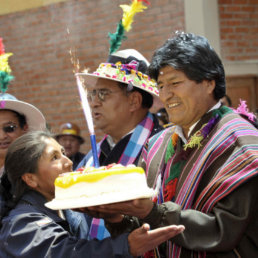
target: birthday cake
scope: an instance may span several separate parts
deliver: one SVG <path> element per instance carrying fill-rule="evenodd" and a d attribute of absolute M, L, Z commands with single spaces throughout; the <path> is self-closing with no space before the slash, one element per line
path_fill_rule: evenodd
<path fill-rule="evenodd" d="M 103 204 L 118 202 L 140 198 L 146 198 L 154 195 L 154 190 L 147 186 L 145 173 L 143 169 L 134 165 L 123 166 L 119 164 L 113 164 L 108 166 L 97 168 L 92 167 L 86 168 L 82 168 L 73 172 L 61 174 L 55 181 L 55 198 L 50 202 L 46 203 L 46 206 L 52 209 L 63 209 L 85 207 Z"/>

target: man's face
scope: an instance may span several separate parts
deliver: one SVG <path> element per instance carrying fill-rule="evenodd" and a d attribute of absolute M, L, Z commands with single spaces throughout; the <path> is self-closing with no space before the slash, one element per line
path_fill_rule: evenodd
<path fill-rule="evenodd" d="M 80 142 L 78 138 L 72 135 L 63 135 L 58 137 L 58 142 L 64 147 L 66 155 L 70 158 L 78 152 L 79 152 L 80 146 Z"/>
<path fill-rule="evenodd" d="M 110 92 L 104 96 L 104 102 L 99 98 L 97 93 L 91 100 L 89 97 L 89 103 L 91 108 L 94 121 L 94 125 L 99 129 L 103 131 L 103 132 L 112 136 L 116 133 L 122 131 L 126 127 L 127 123 L 130 118 L 129 96 L 126 95 L 119 87 L 117 82 L 111 80 L 103 79 L 98 79 L 96 84 L 87 86 L 88 93 L 95 91 L 104 90 Z"/>
<path fill-rule="evenodd" d="M 72 162 L 65 154 L 64 148 L 54 139 L 50 138 L 51 139 L 46 139 L 46 147 L 38 163 L 38 169 L 37 173 L 31 175 L 31 182 L 30 186 L 45 196 L 48 201 L 52 200 L 55 196 L 55 191 L 54 182 L 57 177 L 62 173 L 71 172 L 72 170 Z"/>
<path fill-rule="evenodd" d="M 5 110 L 0 110 L 0 157 L 5 158 L 6 153 L 9 146 L 15 139 L 27 132 L 27 126 L 23 127 L 25 128 L 20 128 L 18 119 L 15 113 L 11 111 Z"/>
<path fill-rule="evenodd" d="M 169 115 L 169 120 L 174 123 L 182 127 L 185 133 L 187 133 L 189 128 L 203 116 L 216 102 L 213 97 L 213 91 L 215 87 L 215 81 L 204 81 L 200 83 L 196 83 L 195 81 L 189 80 L 183 72 L 176 70 L 170 66 L 164 66 L 160 71 L 157 82 L 158 82 L 159 94 L 160 98 L 164 105 Z"/>

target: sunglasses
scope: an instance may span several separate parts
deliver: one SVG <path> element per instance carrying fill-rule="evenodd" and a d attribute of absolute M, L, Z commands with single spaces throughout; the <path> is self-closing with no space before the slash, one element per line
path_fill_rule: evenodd
<path fill-rule="evenodd" d="M 2 129 L 5 133 L 13 133 L 11 132 L 17 131 L 15 130 L 19 127 L 16 125 L 5 125 L 7 126 L 3 126 Z"/>
<path fill-rule="evenodd" d="M 119 92 L 117 91 L 112 91 L 108 89 L 100 89 L 98 90 L 94 89 L 93 91 L 89 91 L 87 92 L 87 96 L 88 100 L 92 102 L 93 101 L 93 97 L 98 96 L 99 100 L 103 102 L 104 102 L 107 96 L 113 93 Z"/>

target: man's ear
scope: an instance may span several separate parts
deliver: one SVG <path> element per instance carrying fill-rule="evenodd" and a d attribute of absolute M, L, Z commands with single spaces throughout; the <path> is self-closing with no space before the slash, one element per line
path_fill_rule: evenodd
<path fill-rule="evenodd" d="M 215 88 L 216 84 L 215 85 L 215 80 L 210 80 L 212 81 L 207 81 L 207 86 L 208 86 L 207 90 L 209 94 L 213 94 L 213 92 Z"/>
<path fill-rule="evenodd" d="M 32 188 L 36 188 L 38 185 L 37 178 L 35 174 L 30 173 L 26 173 L 22 175 L 22 179 L 28 186 Z"/>
<path fill-rule="evenodd" d="M 128 110 L 132 111 L 135 111 L 139 109 L 141 107 L 142 103 L 142 96 L 139 91 L 134 91 L 130 93 L 129 97 L 130 109 Z"/>
<path fill-rule="evenodd" d="M 24 132 L 24 133 L 28 132 L 28 128 L 29 129 L 27 124 L 25 124 L 22 129 Z"/>

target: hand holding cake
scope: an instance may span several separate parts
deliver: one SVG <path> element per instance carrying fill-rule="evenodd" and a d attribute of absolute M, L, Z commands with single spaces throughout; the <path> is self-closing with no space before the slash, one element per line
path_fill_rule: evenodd
<path fill-rule="evenodd" d="M 122 202 L 116 203 L 112 203 L 104 205 L 89 207 L 85 210 L 80 210 L 89 214 L 95 213 L 95 218 L 97 213 L 100 216 L 97 216 L 105 219 L 105 220 L 109 222 L 114 223 L 118 222 L 119 218 L 119 214 L 126 214 L 127 215 L 131 216 L 135 216 L 141 219 L 146 217 L 149 214 L 153 207 L 153 203 L 151 199 L 149 198 L 140 198 L 142 199 L 138 199 Z M 121 215 L 120 216 L 120 222 L 122 219 Z"/>
<path fill-rule="evenodd" d="M 88 168 L 82 168 L 73 172 L 61 174 L 55 181 L 55 198 L 50 202 L 46 203 L 46 206 L 55 210 L 60 209 L 88 207 L 111 203 L 115 203 L 142 198 L 151 198 L 154 194 L 154 190 L 147 186 L 145 173 L 143 169 L 134 165 L 123 166 L 119 164 L 112 164 L 107 166 L 103 166 L 99 168 L 90 167 Z M 103 214 L 104 212 L 102 208 Z"/>
<path fill-rule="evenodd" d="M 170 238 L 180 233 L 184 230 L 184 226 L 170 226 L 158 229 L 151 230 L 149 225 L 145 224 L 129 233 L 125 233 L 113 238 L 109 237 L 104 240 L 88 239 L 88 230 L 84 216 L 80 217 L 69 210 L 58 211 L 48 209 L 45 205 L 46 201 L 50 201 L 55 195 L 54 181 L 60 174 L 64 185 L 80 184 L 83 180 L 85 176 L 83 171 L 69 172 L 72 168 L 72 163 L 70 159 L 65 156 L 64 148 L 56 142 L 48 132 L 34 131 L 36 132 L 30 132 L 16 139 L 9 147 L 5 164 L 5 172 L 0 184 L 1 199 L 0 226 L 0 243 L 6 243 L 0 247 L 0 257 L 53 257 L 57 258 L 66 257 L 107 257 L 129 257 L 141 255 Z M 129 174 L 129 179 L 135 168 L 131 168 L 117 167 L 110 170 L 115 178 L 119 174 Z M 96 172 L 88 173 L 90 180 L 95 184 L 99 179 L 103 177 L 103 168 Z M 21 165 L 20 160 L 23 160 L 23 167 Z M 109 172 L 105 172 L 109 178 Z M 74 191 L 77 194 L 81 191 Z M 71 222 L 71 217 L 75 223 Z"/>

